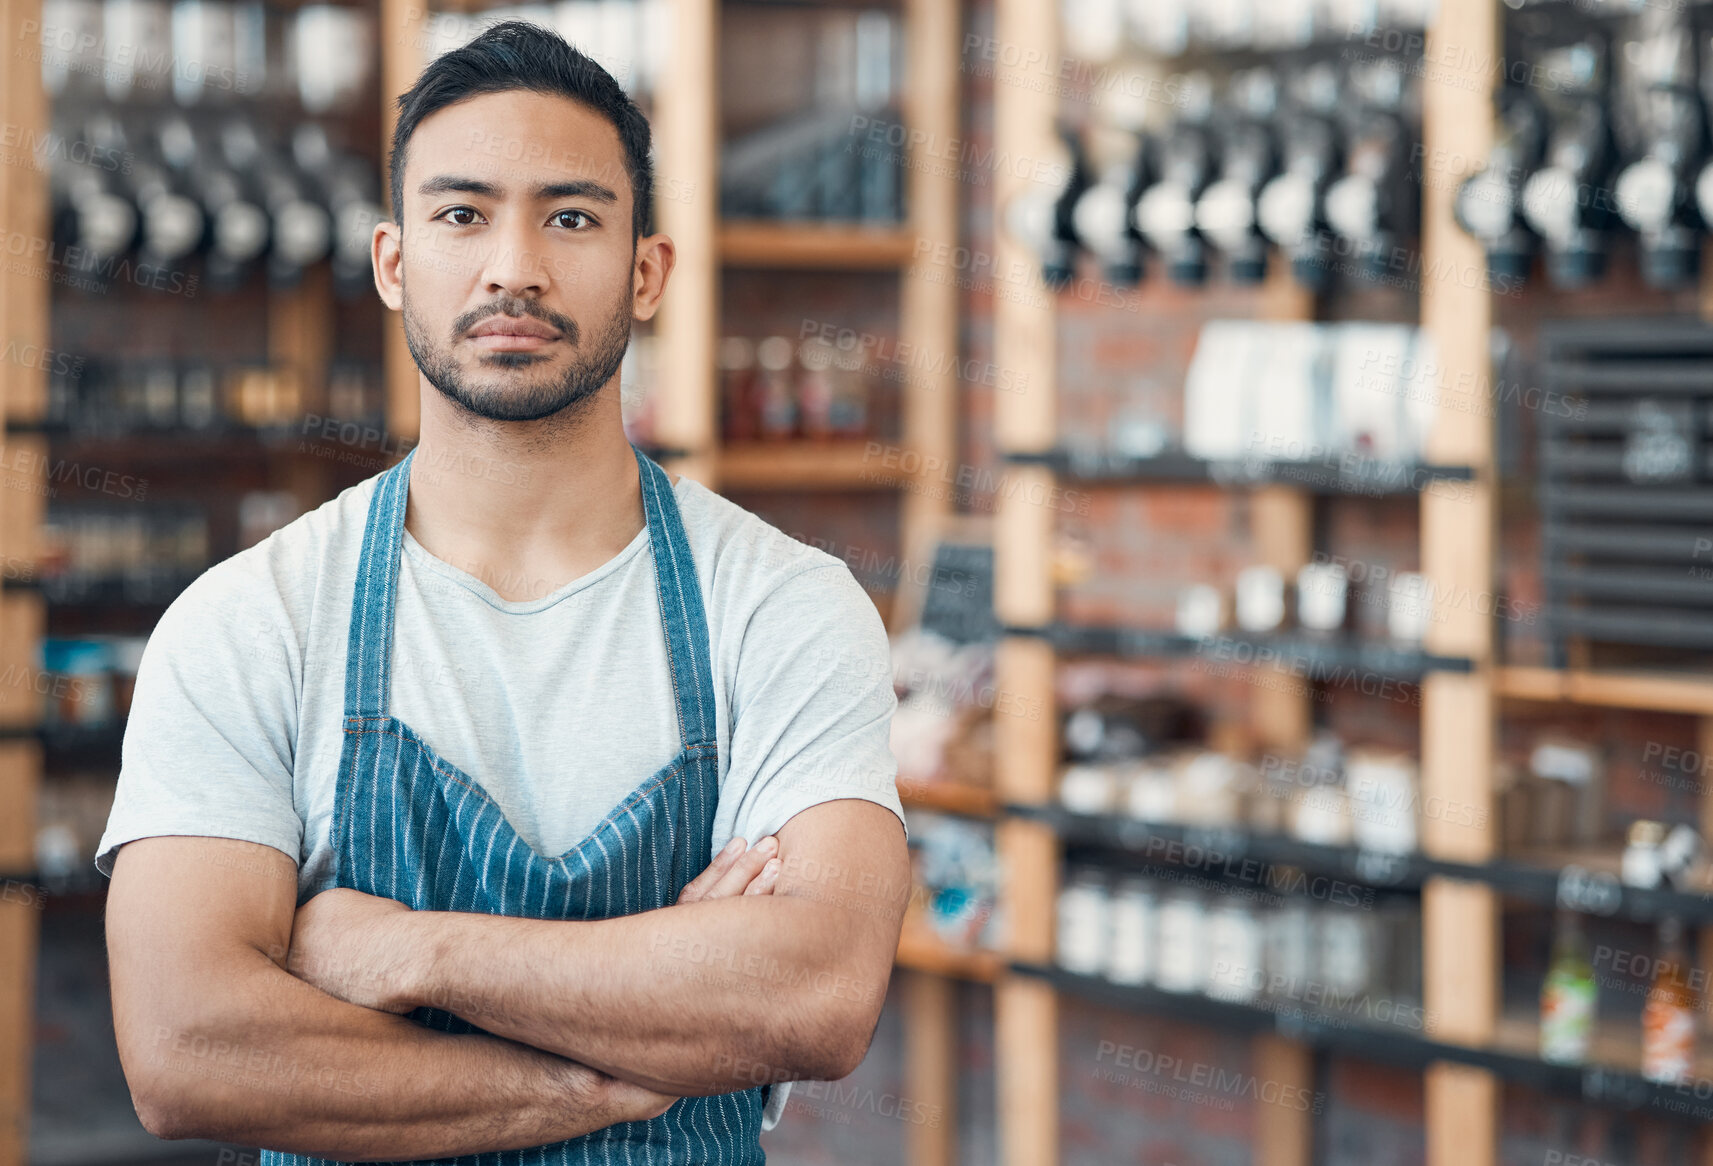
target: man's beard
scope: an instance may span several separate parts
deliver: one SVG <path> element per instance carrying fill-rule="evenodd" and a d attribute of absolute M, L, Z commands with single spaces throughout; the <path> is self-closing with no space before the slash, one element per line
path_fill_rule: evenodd
<path fill-rule="evenodd" d="M 623 296 L 586 353 L 581 347 L 579 326 L 569 318 L 547 309 L 532 300 L 507 296 L 457 318 L 450 327 L 453 337 L 461 337 L 478 323 L 496 315 L 529 316 L 560 330 L 560 342 L 573 348 L 573 362 L 558 379 L 543 383 L 475 383 L 463 375 L 449 347 L 434 347 L 422 322 L 413 314 L 407 290 L 403 302 L 404 331 L 410 353 L 427 380 L 446 397 L 476 416 L 497 421 L 532 421 L 564 412 L 571 417 L 609 381 L 621 366 L 631 333 L 630 304 Z M 494 352 L 481 356 L 483 366 L 498 369 L 524 369 L 546 360 L 539 352 Z"/>

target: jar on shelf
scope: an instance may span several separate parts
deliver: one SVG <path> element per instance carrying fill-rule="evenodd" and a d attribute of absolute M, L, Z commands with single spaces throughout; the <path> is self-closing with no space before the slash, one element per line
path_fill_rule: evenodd
<path fill-rule="evenodd" d="M 1107 978 L 1118 984 L 1143 985 L 1152 980 L 1158 955 L 1158 890 L 1154 880 L 1131 876 L 1119 880 L 1112 896 L 1110 914 L 1110 945 L 1106 970 Z"/>
<path fill-rule="evenodd" d="M 754 342 L 746 337 L 730 336 L 722 339 L 718 347 L 718 360 L 724 439 L 730 442 L 753 441 L 760 435 L 760 413 L 756 390 L 756 355 Z"/>
<path fill-rule="evenodd" d="M 1065 970 L 1084 975 L 1100 975 L 1104 970 L 1108 960 L 1110 896 L 1107 880 L 1099 871 L 1080 870 L 1070 874 L 1060 892 L 1057 904 L 1057 961 Z"/>
<path fill-rule="evenodd" d="M 1207 976 L 1204 991 L 1211 998 L 1240 1002 L 1249 1002 L 1258 999 L 1266 983 L 1264 963 L 1264 933 L 1262 920 L 1252 900 L 1234 895 L 1226 895 L 1208 911 L 1205 924 Z"/>
<path fill-rule="evenodd" d="M 1158 924 L 1159 943 L 1155 977 L 1156 985 L 1163 990 L 1184 993 L 1202 992 L 1207 978 L 1206 939 L 1207 904 L 1204 896 L 1197 890 L 1176 886 L 1162 896 L 1159 907 Z"/>
<path fill-rule="evenodd" d="M 792 370 L 794 362 L 794 349 L 790 340 L 783 336 L 771 336 L 762 340 L 755 349 L 759 368 L 759 436 L 765 440 L 785 440 L 794 437 L 798 431 L 799 405 Z"/>

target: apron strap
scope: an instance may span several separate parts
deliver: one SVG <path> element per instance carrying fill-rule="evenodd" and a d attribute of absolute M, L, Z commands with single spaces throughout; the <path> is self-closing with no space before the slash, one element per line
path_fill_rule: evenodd
<path fill-rule="evenodd" d="M 687 748 L 717 742 L 708 627 L 697 573 L 671 482 L 665 471 L 633 445 L 638 464 L 653 558 L 658 599 L 673 680 L 682 744 Z"/>
<path fill-rule="evenodd" d="M 409 474 L 415 451 L 414 446 L 404 459 L 377 479 L 366 523 L 357 574 L 348 641 L 345 707 L 345 718 L 386 716 L 389 706 L 389 686 L 400 554 L 407 507 Z"/>

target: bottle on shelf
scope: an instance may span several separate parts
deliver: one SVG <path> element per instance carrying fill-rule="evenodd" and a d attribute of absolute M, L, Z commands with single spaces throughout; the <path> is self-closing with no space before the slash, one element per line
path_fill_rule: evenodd
<path fill-rule="evenodd" d="M 1278 161 L 1273 132 L 1279 104 L 1277 75 L 1270 68 L 1254 68 L 1232 76 L 1226 107 L 1227 126 L 1222 137 L 1220 176 L 1200 196 L 1196 204 L 1196 227 L 1225 258 L 1227 273 L 1235 283 L 1256 283 L 1264 277 L 1267 257 L 1266 240 L 1258 229 L 1258 197 L 1275 172 Z"/>
<path fill-rule="evenodd" d="M 183 185 L 198 192 L 209 226 L 208 247 L 204 263 L 206 281 L 211 290 L 226 291 L 240 286 L 258 266 L 269 240 L 269 216 L 251 193 L 247 180 L 224 162 L 183 116 L 174 116 L 162 124 L 159 131 L 162 156 L 181 177 Z"/>
<path fill-rule="evenodd" d="M 1151 181 L 1151 144 L 1140 134 L 1117 130 L 1112 145 L 1113 159 L 1100 168 L 1100 179 L 1081 192 L 1072 209 L 1072 227 L 1077 240 L 1100 261 L 1104 277 L 1115 284 L 1134 285 L 1143 277 L 1143 240 L 1131 217 L 1136 202 Z"/>
<path fill-rule="evenodd" d="M 1695 48 L 1686 13 L 1668 7 L 1643 7 L 1636 16 L 1640 37 L 1626 45 L 1626 54 L 1638 64 L 1629 98 L 1634 108 L 1642 145 L 1638 156 L 1618 174 L 1613 192 L 1620 216 L 1640 237 L 1640 259 L 1644 281 L 1658 289 L 1691 286 L 1698 275 L 1703 224 L 1695 203 L 1693 185 L 1707 157 L 1705 112 L 1696 85 Z"/>
<path fill-rule="evenodd" d="M 1523 216 L 1545 242 L 1547 276 L 1554 287 L 1572 289 L 1588 285 L 1604 274 L 1611 230 L 1616 218 L 1608 193 L 1617 151 L 1609 113 L 1609 48 L 1606 40 L 1590 38 L 1543 53 L 1543 64 L 1549 75 L 1567 78 L 1562 87 L 1542 93 L 1553 122 L 1543 164 L 1524 184 L 1522 199 Z M 1713 199 L 1713 179 L 1709 179 L 1706 192 Z"/>
<path fill-rule="evenodd" d="M 1545 108 L 1532 90 L 1524 86 L 1508 86 L 1500 92 L 1496 138 L 1485 167 L 1460 183 L 1454 199 L 1454 215 L 1462 229 L 1481 242 L 1486 253 L 1488 270 L 1495 281 L 1514 286 L 1527 278 L 1537 242 L 1522 213 L 1524 180 L 1538 169 L 1545 148 L 1547 118 Z"/>
<path fill-rule="evenodd" d="M 1160 153 L 1159 180 L 1142 194 L 1134 209 L 1134 223 L 1165 263 L 1168 277 L 1177 284 L 1198 285 L 1206 279 L 1206 247 L 1196 224 L 1196 204 L 1213 177 L 1215 145 L 1210 128 L 1213 107 L 1211 82 L 1205 73 L 1190 74 L 1182 86 L 1183 104 L 1181 113 L 1165 137 Z"/>
<path fill-rule="evenodd" d="M 726 442 L 753 442 L 760 433 L 760 413 L 757 386 L 755 342 L 745 337 L 731 336 L 722 339 L 717 349 L 722 409 L 722 428 Z"/>
<path fill-rule="evenodd" d="M 1325 204 L 1327 219 L 1335 234 L 1347 241 L 1357 272 L 1373 277 L 1384 273 L 1399 242 L 1414 230 L 1417 183 L 1407 170 L 1412 133 L 1403 116 L 1407 102 L 1407 78 L 1403 66 L 1394 59 L 1385 59 L 1353 65 L 1347 76 L 1345 90 L 1351 125 L 1346 137 L 1344 172 L 1327 190 Z"/>
<path fill-rule="evenodd" d="M 758 385 L 759 410 L 758 433 L 763 440 L 788 440 L 798 433 L 799 405 L 792 371 L 795 360 L 794 346 L 786 336 L 771 336 L 760 341 L 755 348 L 759 368 Z"/>
<path fill-rule="evenodd" d="M 1077 203 L 1092 181 L 1079 140 L 1068 128 L 1061 126 L 1057 139 L 1062 147 L 1057 157 L 1042 162 L 1047 172 L 1059 176 L 1054 185 L 1032 183 L 1008 203 L 1003 211 L 1006 231 L 1035 255 L 1044 286 L 1056 291 L 1065 288 L 1074 277 L 1078 240 L 1073 215 Z"/>
<path fill-rule="evenodd" d="M 1540 993 L 1540 1055 L 1545 1061 L 1561 1064 L 1580 1064 L 1586 1060 L 1596 1011 L 1597 987 L 1580 916 L 1574 912 L 1560 909 L 1557 914 L 1551 961 Z"/>
<path fill-rule="evenodd" d="M 1297 284 L 1316 291 L 1328 283 L 1331 239 L 1325 217 L 1325 193 L 1340 169 L 1342 137 L 1335 120 L 1340 90 L 1338 74 L 1331 64 L 1323 62 L 1303 69 L 1291 79 L 1282 128 L 1281 172 L 1267 182 L 1256 197 L 1256 225 L 1286 256 Z"/>
<path fill-rule="evenodd" d="M 809 338 L 800 343 L 797 350 L 798 374 L 798 396 L 803 437 L 814 440 L 826 440 L 834 436 L 834 412 L 835 392 L 834 365 L 835 349 L 833 344 L 823 339 Z"/>
<path fill-rule="evenodd" d="M 1653 982 L 1644 1005 L 1642 1021 L 1642 1076 L 1649 1081 L 1666 1084 L 1679 1084 L 1690 1080 L 1694 1068 L 1697 1013 L 1700 1005 L 1699 992 L 1693 984 L 1683 940 L 1683 927 L 1680 920 L 1667 916 L 1659 925 L 1659 949 Z"/>

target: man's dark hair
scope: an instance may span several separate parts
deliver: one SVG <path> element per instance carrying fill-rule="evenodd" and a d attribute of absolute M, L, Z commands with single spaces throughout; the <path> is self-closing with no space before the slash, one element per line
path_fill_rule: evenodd
<path fill-rule="evenodd" d="M 479 95 L 523 89 L 568 98 L 598 112 L 614 126 L 623 145 L 633 197 L 633 239 L 651 233 L 653 172 L 650 157 L 650 126 L 641 111 L 605 69 L 551 30 L 524 21 L 510 20 L 494 24 L 465 46 L 439 56 L 426 67 L 412 88 L 397 98 L 398 114 L 390 152 L 390 192 L 393 220 L 403 226 L 403 176 L 408 145 L 420 121 L 438 110 Z"/>

